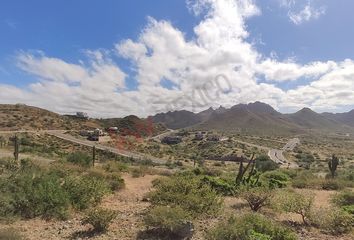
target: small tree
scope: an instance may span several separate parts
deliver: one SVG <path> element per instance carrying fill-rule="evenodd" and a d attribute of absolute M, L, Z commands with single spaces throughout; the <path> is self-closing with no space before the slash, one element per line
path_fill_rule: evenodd
<path fill-rule="evenodd" d="M 245 188 L 241 193 L 241 197 L 247 201 L 251 209 L 251 210 L 256 212 L 262 208 L 263 207 L 269 205 L 270 199 L 272 197 L 273 193 L 270 189 L 263 187 L 258 187 L 254 188 L 248 188 L 250 189 Z"/>
<path fill-rule="evenodd" d="M 287 190 L 289 191 L 285 191 L 279 192 L 279 193 L 274 199 L 274 204 L 276 205 L 282 210 L 286 212 L 299 214 L 302 218 L 304 224 L 308 224 L 307 220 L 310 216 L 313 203 L 313 196 L 314 195 L 309 192 L 305 193 L 299 193 L 292 190 Z"/>
<path fill-rule="evenodd" d="M 339 161 L 338 157 L 337 157 L 333 154 L 331 159 L 328 162 L 328 166 L 331 173 L 332 178 L 336 177 L 335 176 L 335 173 L 337 169 L 338 164 L 339 166 Z"/>

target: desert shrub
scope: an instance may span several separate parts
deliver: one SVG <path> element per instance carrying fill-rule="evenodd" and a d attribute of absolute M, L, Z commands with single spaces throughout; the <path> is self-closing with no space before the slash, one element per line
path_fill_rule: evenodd
<path fill-rule="evenodd" d="M 67 161 L 71 163 L 79 165 L 84 167 L 88 167 L 92 165 L 92 156 L 89 155 L 83 152 L 74 152 L 76 153 L 72 153 L 67 156 Z"/>
<path fill-rule="evenodd" d="M 87 169 L 87 168 L 77 165 L 71 163 L 63 162 L 55 162 L 50 166 L 49 170 L 50 174 L 53 174 L 61 178 L 63 178 L 75 175 L 79 175 L 86 171 Z"/>
<path fill-rule="evenodd" d="M 289 189 L 286 190 L 278 191 L 273 200 L 274 206 L 280 210 L 291 213 L 299 214 L 302 218 L 304 224 L 308 224 L 307 218 L 308 219 L 310 217 L 313 203 L 313 196 L 314 195 L 309 192 L 299 193 Z"/>
<path fill-rule="evenodd" d="M 108 172 L 127 172 L 128 170 L 128 165 L 125 163 L 118 161 L 110 161 L 104 165 L 103 168 Z"/>
<path fill-rule="evenodd" d="M 109 173 L 106 172 L 102 169 L 98 168 L 94 168 L 89 170 L 86 175 L 89 177 L 95 178 L 105 182 L 107 183 L 112 191 L 115 191 L 123 188 L 124 186 L 124 181 L 121 177 L 119 173 L 115 172 Z"/>
<path fill-rule="evenodd" d="M 339 190 L 343 189 L 343 185 L 339 180 L 335 179 L 328 179 L 324 180 L 321 184 L 321 188 L 324 190 Z"/>
<path fill-rule="evenodd" d="M 281 188 L 286 187 L 289 181 L 289 179 L 288 175 L 284 174 L 283 172 L 277 171 L 269 171 L 271 172 L 267 172 L 261 175 L 261 181 L 265 184 L 271 188 Z"/>
<path fill-rule="evenodd" d="M 145 176 L 147 171 L 147 167 L 143 166 L 139 166 L 141 167 L 136 167 L 131 169 L 131 176 L 134 178 L 144 177 Z"/>
<path fill-rule="evenodd" d="M 44 174 L 39 176 L 36 176 L 28 173 L 24 173 L 11 177 L 9 180 L 7 189 L 11 196 L 11 201 L 15 210 L 15 213 L 27 218 L 31 218 L 39 216 L 47 219 L 54 218 L 63 219 L 67 217 L 69 205 L 69 200 L 66 191 L 61 187 L 61 183 L 59 178 L 53 175 Z"/>
<path fill-rule="evenodd" d="M 0 191 L 0 220 L 6 220 L 6 221 L 10 219 L 14 216 L 15 212 L 15 207 L 13 203 L 13 199 L 10 193 Z"/>
<path fill-rule="evenodd" d="M 305 165 L 309 165 L 315 161 L 315 160 L 314 156 L 310 153 L 299 153 L 294 156 L 298 159 L 298 161 Z"/>
<path fill-rule="evenodd" d="M 177 175 L 164 179 L 164 181 L 159 181 L 155 182 L 155 188 L 157 189 L 149 193 L 148 195 L 153 205 L 168 205 L 172 207 L 180 206 L 180 207 L 194 217 L 197 217 L 204 214 L 208 215 L 212 215 L 217 213 L 220 209 L 222 204 L 222 200 L 219 194 L 208 185 L 204 184 L 203 183 L 200 178 L 190 174 L 185 175 Z"/>
<path fill-rule="evenodd" d="M 341 209 L 350 214 L 354 216 L 354 205 L 345 205 L 347 206 L 343 206 Z"/>
<path fill-rule="evenodd" d="M 301 171 L 292 181 L 292 186 L 296 188 L 314 188 L 318 186 L 319 186 L 322 181 L 316 176 L 310 172 L 308 171 Z"/>
<path fill-rule="evenodd" d="M 23 238 L 21 234 L 15 229 L 11 228 L 6 228 L 4 229 L 0 229 L 0 239 L 3 240 L 22 240 Z"/>
<path fill-rule="evenodd" d="M 262 239 L 266 240 L 270 239 L 275 240 L 296 240 L 297 238 L 294 232 L 271 220 L 261 215 L 254 213 L 248 213 L 237 217 L 231 217 L 226 221 L 219 224 L 214 228 L 208 231 L 206 235 L 206 239 L 213 240 L 251 240 L 258 240 Z"/>
<path fill-rule="evenodd" d="M 114 211 L 106 209 L 98 208 L 91 210 L 87 212 L 82 222 L 84 224 L 88 224 L 92 225 L 93 229 L 94 232 L 98 233 L 102 233 L 107 231 L 109 226 L 113 220 L 117 217 L 117 213 Z"/>
<path fill-rule="evenodd" d="M 240 197 L 247 201 L 248 205 L 250 206 L 251 210 L 256 212 L 261 209 L 261 208 L 270 204 L 270 200 L 273 195 L 273 194 L 272 190 L 266 187 L 256 187 L 254 188 L 247 188 L 241 189 Z"/>
<path fill-rule="evenodd" d="M 354 224 L 354 219 L 352 215 L 338 208 L 321 208 L 319 209 L 314 209 L 311 214 L 310 218 L 311 224 L 318 228 L 322 229 L 321 230 L 334 235 L 338 235 L 347 233 L 351 232 L 352 229 Z"/>
<path fill-rule="evenodd" d="M 110 187 L 111 190 L 114 191 L 120 190 L 120 189 L 124 188 L 125 185 L 124 180 L 118 173 L 111 173 L 106 175 L 106 181 Z"/>
<path fill-rule="evenodd" d="M 110 191 L 108 184 L 104 180 L 86 176 L 81 177 L 69 177 L 65 179 L 64 188 L 69 194 L 69 198 L 73 206 L 77 209 L 81 210 L 86 209 L 92 206 L 94 206 L 101 202 L 104 195 Z"/>
<path fill-rule="evenodd" d="M 149 212 L 145 215 L 144 220 L 146 226 L 153 229 L 157 230 L 158 233 L 162 235 L 176 236 L 183 236 L 188 227 L 191 223 L 191 216 L 185 211 L 181 207 L 175 206 L 176 207 L 162 206 L 156 206 L 149 210 Z"/>
<path fill-rule="evenodd" d="M 271 171 L 279 168 L 278 164 L 273 161 L 268 157 L 270 156 L 264 155 L 260 155 L 254 160 L 256 161 L 255 164 L 257 170 L 261 172 Z"/>
<path fill-rule="evenodd" d="M 333 197 L 332 202 L 341 207 L 343 206 L 354 205 L 354 192 L 352 191 L 346 190 L 348 191 L 344 191 L 338 194 Z"/>
<path fill-rule="evenodd" d="M 351 232 L 352 229 L 354 224 L 354 219 L 352 215 L 342 210 L 335 210 L 330 212 L 329 221 L 327 227 L 327 228 L 330 233 L 335 235 L 347 233 Z"/>
<path fill-rule="evenodd" d="M 220 178 L 209 176 L 205 176 L 200 180 L 205 183 L 209 185 L 216 191 L 220 194 L 226 196 L 232 196 L 235 194 L 236 188 L 234 184 L 227 181 L 227 180 Z"/>
<path fill-rule="evenodd" d="M 345 211 L 349 213 L 354 215 L 354 192 L 352 191 L 347 190 L 335 195 L 332 199 L 332 202 L 336 205 L 340 207 Z"/>

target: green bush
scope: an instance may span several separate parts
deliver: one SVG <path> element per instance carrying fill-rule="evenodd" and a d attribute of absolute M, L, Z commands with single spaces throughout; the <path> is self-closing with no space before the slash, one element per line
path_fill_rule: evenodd
<path fill-rule="evenodd" d="M 74 152 L 76 153 L 72 153 L 67 156 L 67 161 L 71 163 L 85 167 L 93 166 L 92 165 L 92 156 L 89 155 L 83 152 Z"/>
<path fill-rule="evenodd" d="M 102 233 L 107 231 L 109 226 L 113 220 L 117 217 L 117 213 L 115 211 L 104 209 L 99 208 L 88 211 L 82 222 L 84 224 L 88 224 L 92 225 L 93 229 L 94 232 L 98 233 Z"/>
<path fill-rule="evenodd" d="M 110 187 L 111 191 L 117 191 L 125 187 L 124 179 L 117 173 L 111 173 L 107 175 L 106 176 L 106 181 Z"/>
<path fill-rule="evenodd" d="M 236 188 L 235 185 L 229 182 L 224 179 L 216 177 L 209 176 L 206 176 L 202 177 L 201 181 L 209 185 L 216 191 L 220 194 L 224 195 L 225 196 L 231 196 L 235 195 Z"/>
<path fill-rule="evenodd" d="M 15 207 L 13 203 L 13 198 L 11 194 L 5 191 L 0 191 L 0 220 L 6 220 L 6 221 L 12 218 L 15 214 Z M 0 189 L 4 189 L 2 188 L 0 187 Z"/>
<path fill-rule="evenodd" d="M 279 168 L 279 165 L 270 159 L 268 155 L 261 155 L 255 159 L 255 165 L 257 170 L 262 172 L 271 171 Z"/>
<path fill-rule="evenodd" d="M 8 193 L 10 193 L 12 198 L 11 202 L 16 213 L 26 218 L 31 218 L 39 216 L 47 219 L 54 218 L 63 219 L 67 217 L 69 205 L 69 199 L 66 191 L 61 186 L 60 179 L 53 175 L 45 174 L 41 176 L 35 176 L 28 173 L 23 173 L 15 176 L 9 179 L 8 186 Z"/>
<path fill-rule="evenodd" d="M 217 213 L 221 208 L 222 200 L 218 193 L 208 185 L 204 184 L 199 177 L 191 174 L 187 174 L 185 175 L 177 175 L 164 179 L 164 181 L 155 181 L 155 187 L 156 189 L 148 194 L 148 196 L 151 200 L 152 204 L 157 205 L 162 205 L 174 207 L 178 206 L 180 207 L 194 217 L 197 217 L 204 214 L 208 215 L 212 215 Z"/>
<path fill-rule="evenodd" d="M 269 171 L 271 172 L 267 172 L 261 175 L 261 181 L 265 184 L 271 188 L 283 188 L 287 186 L 290 179 L 289 178 L 285 173 L 278 171 Z"/>
<path fill-rule="evenodd" d="M 182 235 L 186 227 L 191 221 L 191 216 L 185 211 L 181 207 L 175 206 L 176 207 L 162 206 L 156 206 L 149 210 L 149 211 L 144 218 L 145 225 L 150 228 L 156 229 L 161 234 L 168 235 L 173 236 L 171 235 L 177 236 Z"/>
<path fill-rule="evenodd" d="M 92 206 L 94 206 L 101 202 L 104 195 L 110 191 L 108 184 L 104 180 L 92 177 L 86 176 L 81 177 L 69 177 L 65 179 L 64 188 L 68 192 L 70 201 L 75 208 L 81 210 L 86 209 Z"/>
<path fill-rule="evenodd" d="M 343 206 L 341 209 L 350 214 L 354 216 L 354 205 L 350 205 L 346 206 Z"/>
<path fill-rule="evenodd" d="M 211 240 L 258 240 L 262 239 L 266 240 L 270 239 L 275 240 L 296 240 L 297 238 L 294 232 L 271 220 L 261 215 L 254 213 L 249 213 L 236 217 L 231 217 L 225 222 L 220 223 L 214 228 L 208 231 L 206 235 L 206 239 Z"/>

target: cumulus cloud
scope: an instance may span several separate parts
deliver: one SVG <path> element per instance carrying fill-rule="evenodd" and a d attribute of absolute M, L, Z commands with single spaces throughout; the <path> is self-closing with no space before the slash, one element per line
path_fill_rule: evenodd
<path fill-rule="evenodd" d="M 319 109 L 340 107 L 346 104 L 354 104 L 354 98 L 347 93 L 354 90 L 353 81 L 354 63 L 350 60 L 339 62 L 328 61 L 324 62 L 311 62 L 303 65 L 290 60 L 282 61 L 260 54 L 248 40 L 246 22 L 248 18 L 261 14 L 260 10 L 252 0 L 198 0 L 186 2 L 192 13 L 204 16 L 194 28 L 194 36 L 189 40 L 183 32 L 167 20 L 159 20 L 149 17 L 146 26 L 136 39 L 124 39 L 115 44 L 114 49 L 86 50 L 87 59 L 78 63 L 72 63 L 53 57 L 49 57 L 42 53 L 21 52 L 17 58 L 19 67 L 24 71 L 37 77 L 39 81 L 30 85 L 27 90 L 0 84 L 0 98 L 13 103 L 22 102 L 39 106 L 63 113 L 82 111 L 88 112 L 92 116 L 107 117 L 122 116 L 130 114 L 145 116 L 162 111 L 184 109 L 195 111 L 200 111 L 212 106 L 217 107 L 221 105 L 228 107 L 235 104 L 256 101 L 263 101 L 279 108 L 289 107 L 294 108 L 307 106 Z M 137 88 L 133 90 L 125 88 L 126 75 L 112 59 L 112 53 L 131 62 L 135 78 L 137 82 Z M 284 90 L 277 86 L 278 82 L 295 81 L 301 78 L 307 78 L 310 83 L 291 90 Z M 259 75 L 264 75 L 266 82 L 258 82 Z M 166 81 L 173 87 L 163 86 Z"/>

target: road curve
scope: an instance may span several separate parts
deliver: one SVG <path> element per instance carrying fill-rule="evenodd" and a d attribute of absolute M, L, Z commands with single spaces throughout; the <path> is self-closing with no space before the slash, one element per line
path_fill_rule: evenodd
<path fill-rule="evenodd" d="M 121 156 L 126 157 L 132 158 L 138 161 L 140 161 L 146 159 L 152 160 L 154 163 L 161 164 L 165 164 L 166 160 L 144 155 L 111 147 L 105 146 L 97 142 L 89 141 L 84 139 L 80 139 L 68 134 L 65 134 L 66 130 L 40 130 L 36 131 L 28 130 L 19 130 L 17 131 L 0 131 L 0 134 L 12 134 L 29 132 L 32 133 L 46 133 L 52 136 L 74 143 L 89 147 L 91 147 L 95 146 L 96 148 L 97 149 L 110 152 Z"/>
<path fill-rule="evenodd" d="M 268 155 L 272 161 L 273 160 L 276 163 L 282 165 L 289 166 L 289 168 L 295 168 L 299 166 L 296 163 L 290 162 L 284 157 L 283 152 L 288 150 L 292 151 L 300 142 L 301 141 L 297 138 L 292 138 L 294 139 L 290 139 L 287 143 L 281 150 L 277 149 L 271 149 L 268 151 Z"/>
<path fill-rule="evenodd" d="M 66 134 L 62 131 L 46 131 L 46 133 L 47 133 L 58 138 L 72 142 L 78 144 L 85 146 L 91 147 L 95 146 L 96 148 L 97 149 L 105 151 L 108 151 L 121 156 L 132 158 L 139 161 L 146 159 L 152 160 L 154 163 L 161 164 L 165 164 L 166 160 L 161 159 L 132 152 L 102 145 L 102 144 L 95 142 L 82 139 L 79 139 L 71 135 Z"/>

